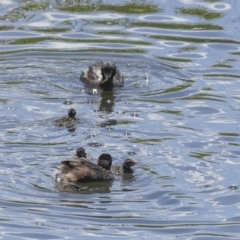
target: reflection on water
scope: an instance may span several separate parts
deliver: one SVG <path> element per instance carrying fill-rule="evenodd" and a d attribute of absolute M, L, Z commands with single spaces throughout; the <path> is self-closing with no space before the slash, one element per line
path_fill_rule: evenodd
<path fill-rule="evenodd" d="M 112 113 L 114 109 L 115 101 L 114 103 L 115 99 L 114 92 L 112 91 L 102 91 L 100 95 L 100 98 L 99 111 L 108 113 Z"/>
<path fill-rule="evenodd" d="M 240 2 L 232 0 L 224 1 L 199 0 L 195 1 L 131 1 L 127 3 L 118 0 L 111 3 L 107 1 L 49 0 L 33 0 L 29 1 L 5 0 L 0 2 L 0 61 L 1 65 L 0 126 L 0 186 L 1 190 L 0 205 L 1 238 L 20 238 L 43 239 L 78 238 L 135 239 L 146 238 L 177 239 L 238 239 L 240 234 L 239 161 L 240 154 L 239 113 L 239 12 Z M 112 183 L 100 182 L 63 186 L 55 184 L 52 168 L 64 159 L 71 157 L 79 146 L 85 147 L 91 155 L 94 163 L 101 153 L 106 152 L 113 156 L 114 165 L 120 165 L 127 156 L 138 162 L 133 175 L 118 176 Z M 98 60 L 113 61 L 124 75 L 125 87 L 111 91 L 88 88 L 79 80 L 80 73 L 87 67 Z M 65 114 L 72 107 L 76 109 L 79 122 L 71 129 L 55 127 L 54 121 Z"/>

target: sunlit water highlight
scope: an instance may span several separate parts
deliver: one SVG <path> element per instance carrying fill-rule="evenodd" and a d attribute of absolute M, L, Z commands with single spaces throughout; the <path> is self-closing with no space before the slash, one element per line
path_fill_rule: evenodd
<path fill-rule="evenodd" d="M 31 238 L 36 239 L 84 238 L 129 239 L 238 239 L 240 232 L 239 158 L 240 154 L 239 121 L 240 117 L 239 78 L 239 1 L 144 1 L 140 4 L 124 4 L 120 1 L 113 5 L 106 1 L 101 4 L 91 1 L 84 3 L 77 1 L 40 0 L 24 1 L 13 0 L 0 2 L 0 61 L 1 65 L 0 130 L 0 181 L 1 194 L 0 201 L 0 236 L 5 239 Z M 85 147 L 95 161 L 102 152 L 109 152 L 118 166 L 128 156 L 138 161 L 133 176 L 118 177 L 111 183 L 85 183 L 79 185 L 80 190 L 56 185 L 53 176 L 53 169 L 61 160 L 71 157 L 79 146 Z M 85 87 L 79 80 L 82 70 L 98 60 L 114 61 L 125 77 L 125 86 L 110 92 Z M 53 121 L 65 115 L 70 107 L 76 108 L 79 122 L 73 129 L 55 127 Z"/>

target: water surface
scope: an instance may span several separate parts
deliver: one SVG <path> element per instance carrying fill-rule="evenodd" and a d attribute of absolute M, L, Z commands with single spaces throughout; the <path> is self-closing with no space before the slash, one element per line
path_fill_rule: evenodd
<path fill-rule="evenodd" d="M 0 126 L 0 164 L 0 193 L 0 236 L 5 239 L 59 239 L 63 238 L 106 239 L 239 239 L 240 230 L 239 157 L 240 136 L 239 131 L 240 107 L 239 89 L 240 85 L 239 54 L 239 16 L 240 2 L 231 0 L 219 1 L 193 1 L 132 1 L 128 2 L 39 0 L 24 1 L 16 0 L 5 0 L 0 2 L 0 61 L 1 65 Z M 80 184 L 80 190 L 59 187 L 54 182 L 53 169 L 61 160 L 71 157 L 79 146 L 85 147 L 95 162 L 100 153 L 107 152 L 113 156 L 115 164 L 119 164 L 128 156 L 138 162 L 133 175 L 116 178 L 113 183 L 92 183 Z M 125 86 L 108 93 L 84 86 L 79 79 L 81 72 L 91 64 L 100 60 L 114 61 L 125 77 Z M 73 129 L 54 127 L 54 120 L 64 116 L 72 106 L 76 109 L 79 122 Z"/>

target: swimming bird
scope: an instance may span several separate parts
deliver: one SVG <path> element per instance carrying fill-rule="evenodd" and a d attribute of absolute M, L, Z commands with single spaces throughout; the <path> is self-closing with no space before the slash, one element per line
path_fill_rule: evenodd
<path fill-rule="evenodd" d="M 125 159 L 122 165 L 123 166 L 113 166 L 112 165 L 111 170 L 114 175 L 121 175 L 129 173 L 133 173 L 134 172 L 132 168 L 131 167 L 135 165 L 136 164 L 137 164 L 136 162 L 131 159 L 127 158 L 128 159 Z"/>
<path fill-rule="evenodd" d="M 129 158 L 125 159 L 122 165 L 123 166 L 112 166 L 112 164 L 109 164 L 111 162 L 112 163 L 112 158 L 110 154 L 101 154 L 98 160 L 98 165 L 107 170 L 111 170 L 111 172 L 115 175 L 122 175 L 126 173 L 132 173 L 134 172 L 132 168 L 131 167 L 138 163 L 136 163 L 136 162 Z"/>
<path fill-rule="evenodd" d="M 110 90 L 114 88 L 115 87 L 123 87 L 124 85 L 124 79 L 120 72 L 117 68 L 115 64 L 111 62 L 106 62 L 103 61 L 95 63 L 93 65 L 89 66 L 89 68 L 84 70 L 80 77 L 80 80 L 86 84 L 94 87 L 98 87 L 102 88 L 106 90 Z"/>
<path fill-rule="evenodd" d="M 91 161 L 91 156 L 86 152 L 85 148 L 81 147 L 79 147 L 76 151 L 76 155 L 75 153 L 74 158 L 78 159 L 79 158 L 84 158 L 89 161 Z"/>
<path fill-rule="evenodd" d="M 75 118 L 76 114 L 76 110 L 74 108 L 70 108 L 68 111 L 68 117 L 64 117 L 59 119 L 55 121 L 55 125 L 58 126 L 64 126 L 70 128 L 68 127 L 72 127 L 77 123 L 77 119 Z"/>
<path fill-rule="evenodd" d="M 104 155 L 101 155 L 98 159 L 98 163 L 102 162 L 101 163 L 107 168 L 105 169 L 98 165 L 89 161 L 84 158 L 63 160 L 60 165 L 60 166 L 55 168 L 58 170 L 58 171 L 55 177 L 56 182 L 61 183 L 73 183 L 89 181 L 111 181 L 115 178 L 114 177 L 112 172 L 106 169 L 110 168 L 112 163 L 111 159 L 107 157 L 106 159 Z"/>

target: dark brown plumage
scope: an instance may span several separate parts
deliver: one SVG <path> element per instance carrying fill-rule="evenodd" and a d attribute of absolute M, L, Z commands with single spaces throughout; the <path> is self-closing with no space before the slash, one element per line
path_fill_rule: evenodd
<path fill-rule="evenodd" d="M 89 66 L 89 68 L 84 70 L 80 77 L 80 80 L 88 85 L 96 87 L 100 87 L 104 89 L 111 89 L 115 87 L 123 87 L 124 85 L 124 78 L 116 67 L 114 63 L 101 61 Z"/>
<path fill-rule="evenodd" d="M 122 166 L 113 166 L 112 165 L 111 170 L 114 175 L 122 175 L 128 173 L 132 173 L 134 172 L 132 168 L 131 167 L 135 165 L 136 164 L 137 164 L 136 162 L 131 159 L 127 158 L 123 163 Z"/>
<path fill-rule="evenodd" d="M 77 119 L 75 118 L 76 114 L 76 110 L 73 108 L 72 108 L 68 110 L 68 117 L 64 117 L 55 121 L 55 125 L 58 126 L 72 127 L 77 123 Z"/>
<path fill-rule="evenodd" d="M 122 175 L 126 173 L 132 173 L 134 172 L 132 168 L 131 167 L 135 165 L 136 164 L 137 164 L 136 162 L 131 159 L 128 158 L 123 162 L 122 166 L 111 166 L 111 168 L 107 170 L 111 170 L 111 172 L 115 175 Z M 103 163 L 103 161 L 99 161 L 101 162 L 98 162 L 98 165 L 105 169 L 106 169 L 106 167 Z M 109 165 L 106 166 L 109 167 Z"/>
<path fill-rule="evenodd" d="M 91 161 L 91 157 L 86 151 L 83 147 L 79 147 L 76 151 L 76 155 L 75 153 L 74 158 L 78 159 L 79 158 L 84 158 L 89 161 Z"/>
<path fill-rule="evenodd" d="M 113 176 L 112 172 L 104 169 L 96 164 L 89 161 L 84 158 L 81 158 L 77 159 L 71 159 L 62 161 L 60 166 L 56 168 L 60 171 L 56 174 L 55 179 L 57 182 L 68 183 L 73 183 L 87 181 L 112 181 L 114 177 Z M 107 163 L 111 166 L 111 161 L 106 160 Z M 106 166 L 108 165 L 105 162 Z"/>
<path fill-rule="evenodd" d="M 110 170 L 112 165 L 112 158 L 110 154 L 104 153 L 100 155 L 98 159 L 98 166 L 102 167 L 103 169 Z"/>

